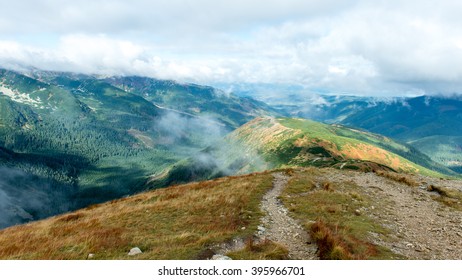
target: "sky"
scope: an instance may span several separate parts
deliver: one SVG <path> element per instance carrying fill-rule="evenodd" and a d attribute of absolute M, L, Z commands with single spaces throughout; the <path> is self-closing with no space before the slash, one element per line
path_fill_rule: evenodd
<path fill-rule="evenodd" d="M 67 71 L 105 75 L 138 75 L 203 84 L 255 84 L 295 86 L 303 90 L 364 95 L 391 95 L 396 96 L 462 92 L 462 1 L 416 1 L 304 0 L 238 0 L 228 1 L 206 0 L 71 0 L 7 0 L 0 0 L 0 67 L 18 69 L 32 66 L 44 70 Z"/>

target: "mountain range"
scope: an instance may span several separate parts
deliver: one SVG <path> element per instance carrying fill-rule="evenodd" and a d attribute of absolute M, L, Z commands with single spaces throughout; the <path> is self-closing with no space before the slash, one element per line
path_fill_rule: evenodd
<path fill-rule="evenodd" d="M 313 235 L 333 231 L 339 212 L 348 222 L 341 227 L 356 227 L 358 223 L 366 223 L 374 228 L 372 232 L 386 235 L 382 226 L 358 213 L 376 206 L 382 197 L 371 198 L 366 182 L 381 182 L 375 187 L 382 189 L 394 183 L 398 188 L 419 187 L 426 190 L 421 195 L 433 199 L 451 209 L 458 209 L 461 197 L 455 179 L 460 177 L 460 123 L 462 104 L 457 97 L 424 97 L 385 99 L 343 96 L 312 96 L 306 99 L 295 96 L 291 102 L 267 103 L 210 87 L 142 77 L 108 77 L 33 70 L 24 73 L 0 69 L 0 228 L 12 228 L 0 233 L 0 245 L 5 246 L 12 237 L 37 236 L 35 227 L 45 228 L 54 237 L 62 239 L 62 233 L 80 231 L 75 237 L 87 238 L 89 233 L 100 237 L 103 243 L 85 244 L 72 238 L 55 248 L 45 246 L 41 252 L 22 248 L 16 253 L 12 246 L 2 258 L 81 258 L 105 250 L 98 258 L 120 258 L 128 247 L 144 236 L 127 236 L 126 228 L 150 220 L 156 224 L 175 213 L 182 217 L 165 224 L 165 232 L 170 232 L 175 241 L 193 246 L 183 253 L 166 250 L 164 255 L 155 250 L 143 256 L 147 258 L 206 258 L 210 252 L 221 251 L 210 246 L 233 240 L 246 243 L 255 231 L 264 236 L 258 225 L 262 214 L 258 206 L 272 185 L 288 185 L 283 201 L 293 218 L 311 217 L 304 228 Z M 370 245 L 367 230 L 358 229 L 356 233 L 342 237 L 341 253 L 328 251 L 317 256 L 323 258 L 413 258 L 405 252 Z M 236 258 L 291 258 L 291 248 L 276 242 L 263 243 L 257 237 L 255 247 L 242 247 L 231 254 Z M 306 195 L 333 206 L 315 215 L 297 197 Z M 39 222 L 30 227 L 10 226 L 41 219 L 72 211 L 76 211 Z M 211 227 L 216 218 L 210 211 L 222 213 L 225 226 Z M 348 249 L 348 245 L 376 251 L 366 254 Z M 183 219 L 189 221 L 182 232 L 172 231 Z M 152 250 L 153 242 L 140 245 L 143 250 Z M 140 210 L 150 213 L 151 209 L 164 209 L 146 217 Z M 216 229 L 216 237 L 198 238 Z M 190 200 L 197 196 L 204 201 L 202 206 Z M 112 226 L 102 226 L 107 214 Z M 124 210 L 115 216 L 110 214 L 115 208 Z M 347 203 L 348 211 L 334 203 Z M 199 183 L 177 187 L 172 186 L 191 182 Z M 213 220 L 200 220 L 209 213 Z M 393 197 L 395 189 L 389 189 L 387 194 Z M 167 187 L 164 191 L 144 192 Z M 230 207 L 222 212 L 218 205 Z M 78 248 L 70 248 L 72 242 L 76 242 Z M 364 217 L 357 220 L 349 214 Z M 354 182 L 347 181 L 348 177 L 356 178 Z M 321 238 L 315 241 L 322 247 Z"/>

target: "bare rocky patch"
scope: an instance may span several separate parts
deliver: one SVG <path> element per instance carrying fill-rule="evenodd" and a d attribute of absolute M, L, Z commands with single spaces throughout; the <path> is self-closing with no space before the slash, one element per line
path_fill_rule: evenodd
<path fill-rule="evenodd" d="M 462 259 L 462 212 L 456 210 L 435 200 L 438 193 L 427 191 L 427 185 L 432 184 L 461 190 L 461 182 L 435 179 L 416 175 L 414 179 L 418 186 L 413 187 L 401 182 L 382 177 L 372 173 L 346 172 L 332 172 L 330 180 L 338 183 L 351 181 L 358 185 L 374 202 L 375 207 L 366 209 L 360 209 L 361 213 L 370 217 L 391 231 L 386 239 L 371 233 L 371 238 L 375 243 L 384 246 L 408 259 Z"/>

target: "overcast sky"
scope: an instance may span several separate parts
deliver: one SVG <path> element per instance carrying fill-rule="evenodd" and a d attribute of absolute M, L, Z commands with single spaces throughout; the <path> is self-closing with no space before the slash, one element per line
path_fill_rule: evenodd
<path fill-rule="evenodd" d="M 215 0 L 78 0 L 7 0 L 0 0 L 0 65 L 4 67 L 33 66 L 41 69 L 103 74 L 133 74 L 206 84 L 227 83 L 262 83 L 296 85 L 312 91 L 320 91 L 377 95 L 403 95 L 462 92 L 462 1 L 378 1 L 248 0 L 219 1 Z"/>

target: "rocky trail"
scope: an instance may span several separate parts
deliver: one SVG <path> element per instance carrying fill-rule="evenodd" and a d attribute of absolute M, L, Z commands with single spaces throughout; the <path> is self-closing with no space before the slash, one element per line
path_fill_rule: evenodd
<path fill-rule="evenodd" d="M 274 173 L 273 187 L 263 198 L 261 206 L 266 215 L 262 219 L 262 226 L 259 227 L 259 231 L 257 235 L 262 239 L 268 239 L 277 243 L 281 244 L 287 248 L 291 259 L 302 259 L 309 260 L 318 258 L 316 254 L 317 249 L 316 245 L 312 244 L 310 237 L 306 230 L 295 220 L 288 215 L 288 211 L 278 198 L 284 188 L 287 184 L 289 177 L 281 173 Z"/>
<path fill-rule="evenodd" d="M 270 240 L 284 246 L 289 251 L 288 255 L 290 259 L 299 260 L 307 260 L 318 259 L 317 253 L 317 247 L 311 240 L 309 235 L 298 222 L 289 216 L 287 210 L 278 197 L 288 182 L 289 177 L 281 173 L 274 173 L 273 188 L 265 194 L 262 200 L 261 208 L 265 214 L 261 221 L 261 225 L 258 227 L 258 231 L 255 235 L 256 239 L 256 243 L 262 242 L 266 240 Z M 244 240 L 236 239 L 229 243 L 222 244 L 212 249 L 217 253 L 211 258 L 217 260 L 224 260 L 229 259 L 226 255 L 227 253 L 240 250 L 244 248 L 245 244 Z"/>

